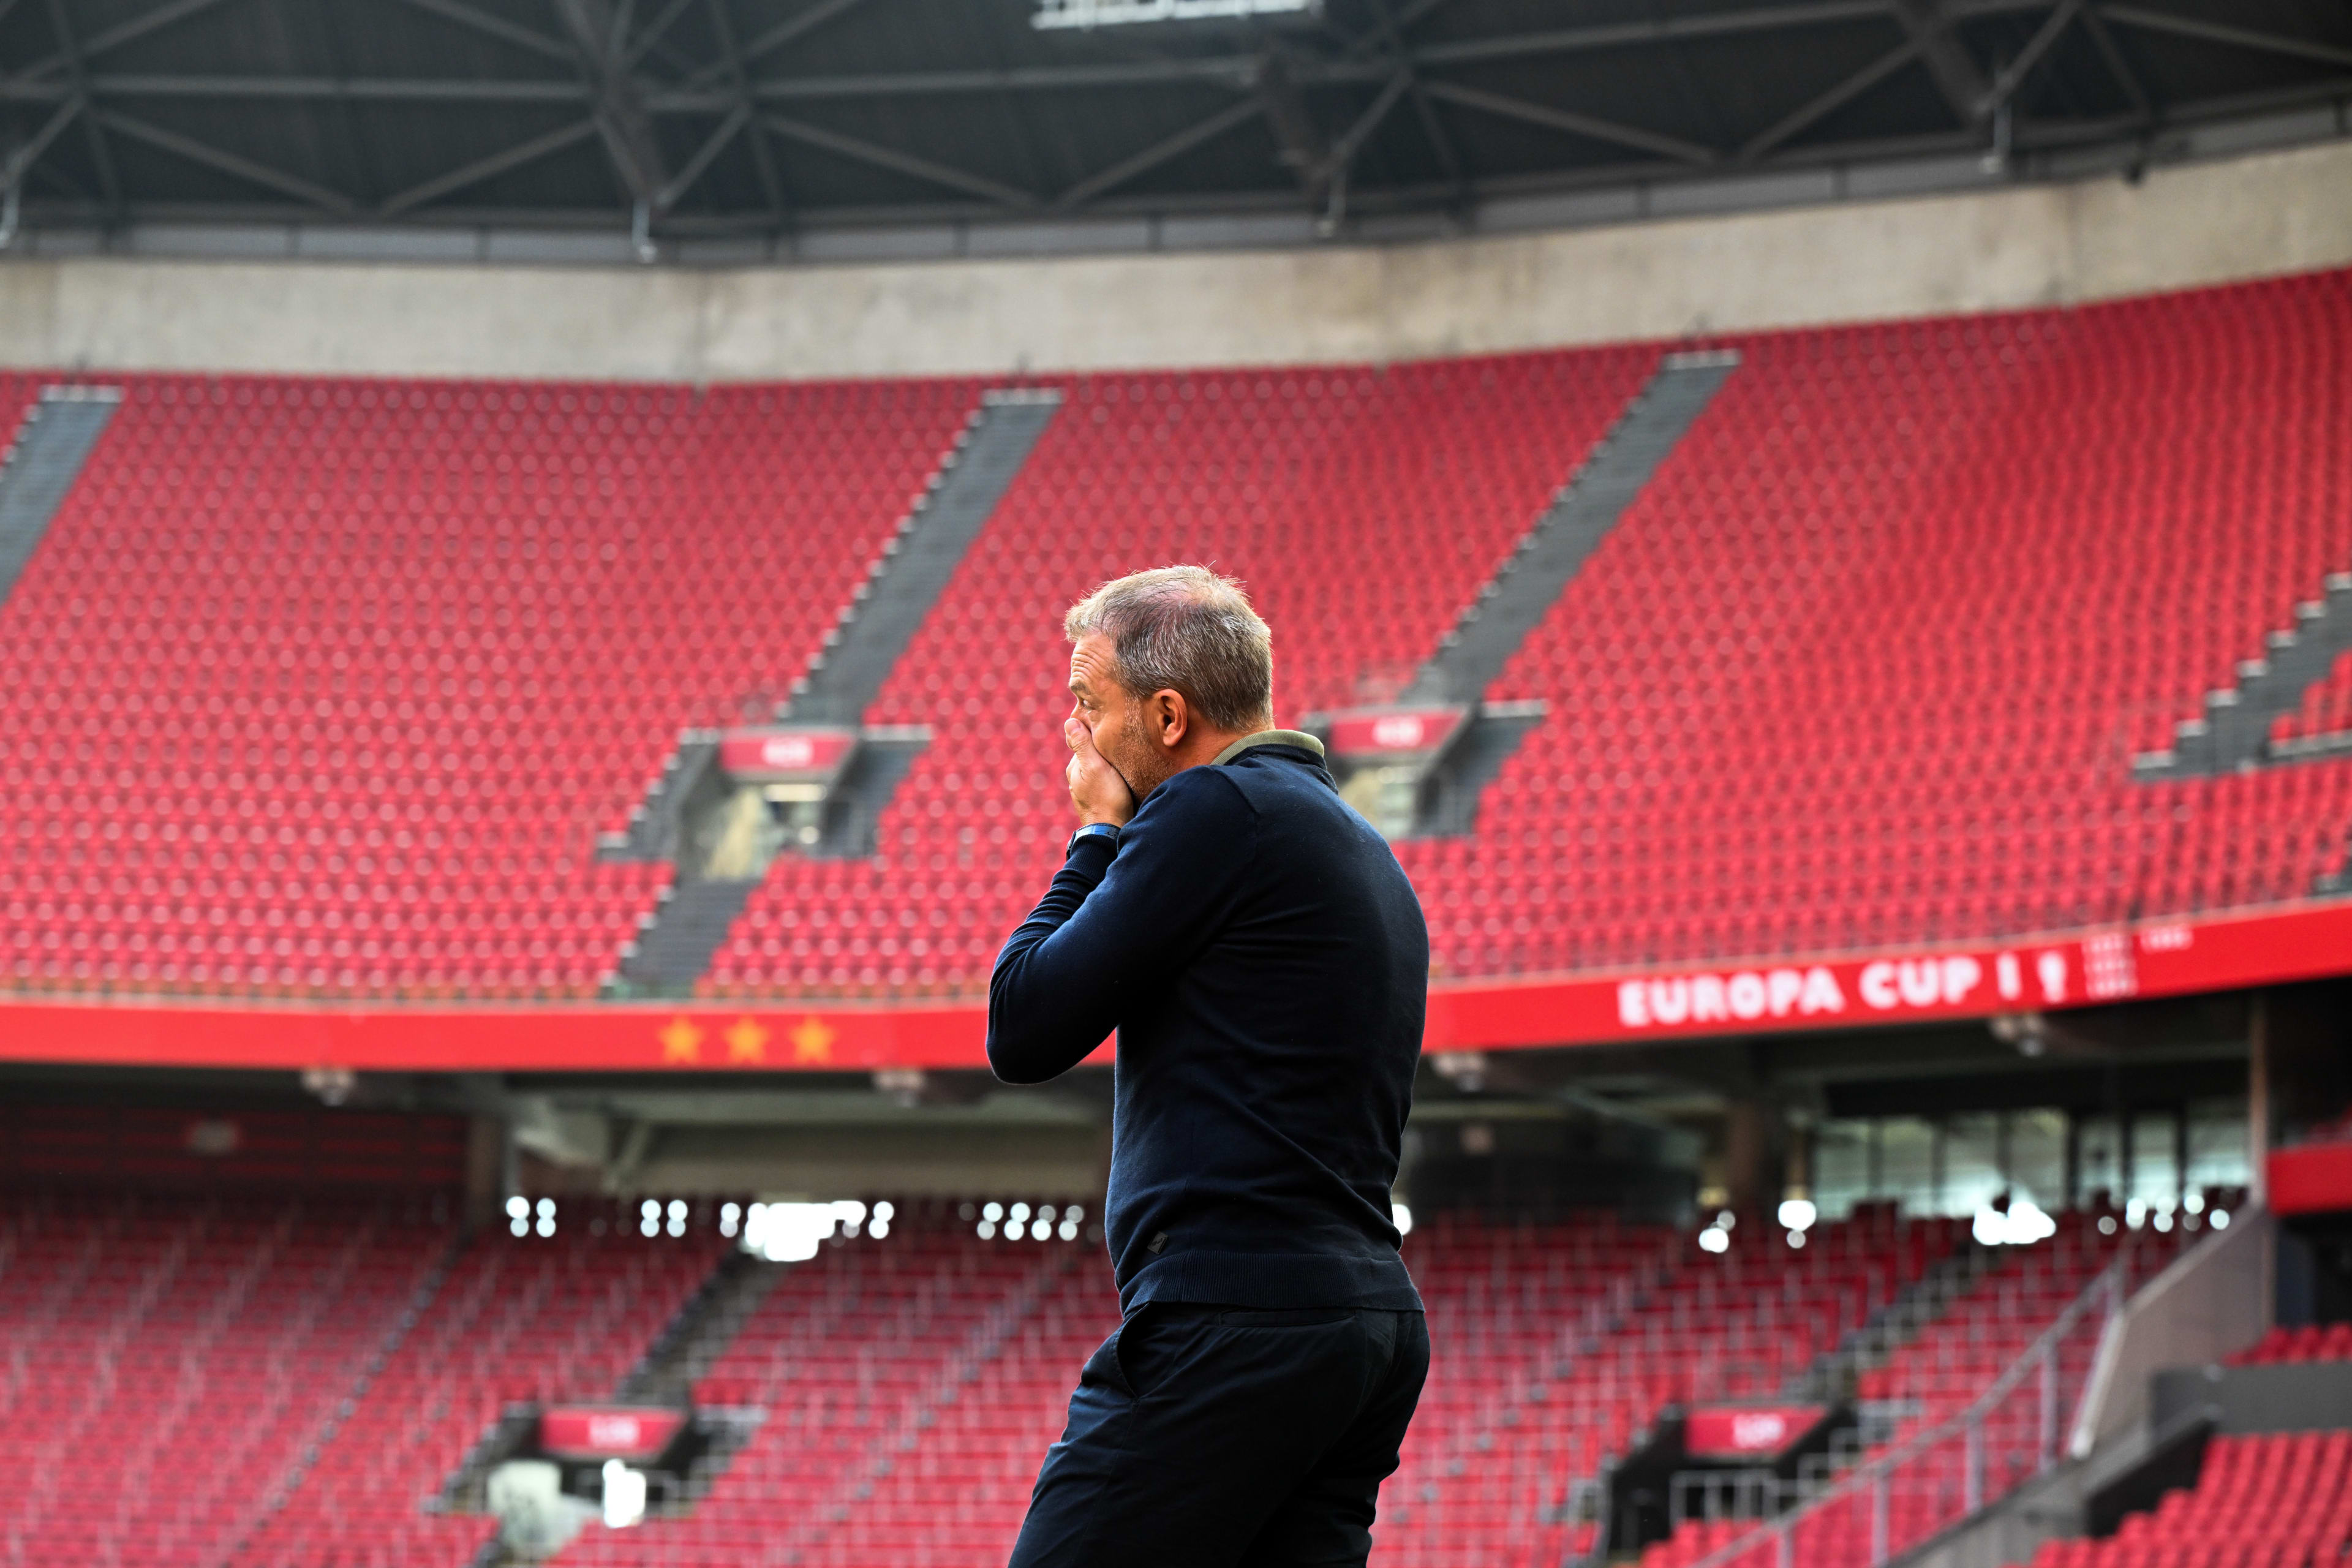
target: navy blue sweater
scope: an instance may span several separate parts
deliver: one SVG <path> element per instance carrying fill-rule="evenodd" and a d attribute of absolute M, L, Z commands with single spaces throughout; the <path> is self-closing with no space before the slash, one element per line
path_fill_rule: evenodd
<path fill-rule="evenodd" d="M 1106 1228 L 1123 1306 L 1156 1300 L 1266 1308 L 1346 1306 L 1418 1310 L 1422 1304 L 1400 1256 L 1389 1205 L 1423 1029 L 1429 942 L 1420 902 L 1384 839 L 1340 799 L 1311 737 L 1271 731 L 1164 782 L 1146 798 L 1115 845 L 1101 836 L 1079 840 L 1038 907 L 1003 948 L 992 981 L 988 1051 L 993 1071 L 1005 1082 L 1039 1083 L 1069 1069 L 1117 1028 L 1116 1098 Z"/>

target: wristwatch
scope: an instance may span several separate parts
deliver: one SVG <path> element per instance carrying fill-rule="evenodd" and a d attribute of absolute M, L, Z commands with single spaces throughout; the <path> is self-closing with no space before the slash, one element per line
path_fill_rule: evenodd
<path fill-rule="evenodd" d="M 1115 852 L 1121 835 L 1121 828 L 1116 825 L 1106 823 L 1096 823 L 1083 826 L 1073 834 L 1066 848 L 1066 858 L 1074 851 L 1081 840 L 1090 837 L 1107 838 Z"/>

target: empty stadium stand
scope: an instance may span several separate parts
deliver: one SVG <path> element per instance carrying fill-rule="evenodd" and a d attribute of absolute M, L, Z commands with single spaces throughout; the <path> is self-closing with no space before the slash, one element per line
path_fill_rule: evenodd
<path fill-rule="evenodd" d="M 1881 1414 L 1879 1444 L 1856 1457 L 1865 1460 L 1900 1450 L 1969 1410 L 2061 1321 L 2071 1306 L 2111 1268 L 2116 1305 L 2170 1262 L 2190 1236 L 2186 1226 L 2135 1228 L 2112 1210 L 2083 1210 L 2059 1215 L 2055 1235 L 2037 1244 L 2008 1247 L 1948 1307 L 1857 1379 L 1856 1395 Z M 1868 1488 L 1828 1492 L 1789 1528 L 1794 1560 L 1808 1568 L 1861 1568 L 1913 1546 L 1963 1516 L 1977 1502 L 1991 1502 L 2060 1458 L 2066 1423 L 2086 1384 L 2105 1319 L 2104 1311 L 2083 1314 L 2048 1345 L 2050 1384 L 2046 1396 L 2037 1379 L 1985 1412 L 1971 1483 L 1969 1445 L 1963 1440 L 1927 1445 L 1895 1470 L 1879 1502 Z M 1722 1554 L 1748 1568 L 1775 1562 L 1776 1544 L 1752 1516 L 1689 1519 L 1643 1552 L 1643 1568 L 1686 1568 Z"/>
<path fill-rule="evenodd" d="M 2274 1328 L 2255 1345 L 2230 1358 L 2231 1365 L 2256 1365 L 2352 1360 L 2352 1321 Z"/>
<path fill-rule="evenodd" d="M 1486 692 L 1546 708 L 1480 800 L 1473 832 L 1401 847 L 1432 913 L 1442 974 L 1491 975 L 2019 933 L 2305 898 L 2345 864 L 2352 770 L 2329 760 L 2204 777 L 2135 779 L 2132 758 L 2159 749 L 2352 562 L 2352 450 L 2346 442 L 2352 277 L 2332 273 L 2105 306 L 1742 337 L 1732 374 Z M 116 411 L 0 609 L 0 784 L 26 806 L 0 825 L 0 979 L 21 990 L 260 995 L 589 997 L 606 983 L 671 868 L 599 859 L 687 732 L 765 721 L 803 677 L 983 390 L 961 382 L 679 388 L 123 376 Z M 876 825 L 876 854 L 842 861 L 784 854 L 749 895 L 703 985 L 718 996 L 970 994 L 1056 857 L 1059 607 L 1097 580 L 1150 560 L 1202 558 L 1247 580 L 1276 628 L 1283 718 L 1395 699 L 1662 359 L 1630 347 L 1393 366 L 1068 378 L 1062 408 L 880 685 L 866 719 L 933 735 Z M 2294 725 L 2332 727 L 2336 682 L 2314 677 Z M 21 410 L 46 383 L 19 375 L 0 389 Z M 2218 530 L 2263 546 L 2214 553 Z"/>
<path fill-rule="evenodd" d="M 2155 1510 L 2129 1515 L 2110 1538 L 2048 1542 L 2032 1559 L 2032 1568 L 2202 1568 L 2210 1563 L 2242 1568 L 2315 1568 L 2340 1561 L 2352 1534 L 2352 1430 L 2319 1433 L 2220 1436 L 2210 1441 L 2195 1487 L 2167 1493 Z"/>
<path fill-rule="evenodd" d="M 0 1452 L 14 1482 L 9 1521 L 0 1531 L 0 1560 L 14 1563 L 215 1564 L 260 1523 L 338 1418 L 340 1405 L 388 1342 L 446 1253 L 452 1229 L 413 1193 L 301 1203 L 273 1196 L 64 1194 L 10 1195 L 0 1214 Z"/>

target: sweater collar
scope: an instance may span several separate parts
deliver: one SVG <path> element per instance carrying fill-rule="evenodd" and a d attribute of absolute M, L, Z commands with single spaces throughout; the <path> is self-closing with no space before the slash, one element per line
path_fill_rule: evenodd
<path fill-rule="evenodd" d="M 1325 744 L 1314 735 L 1297 730 L 1270 729 L 1243 736 L 1222 750 L 1213 761 L 1212 765 L 1221 765 L 1234 761 L 1245 752 L 1255 748 L 1270 746 L 1292 747 L 1306 751 L 1320 760 L 1326 753 Z"/>

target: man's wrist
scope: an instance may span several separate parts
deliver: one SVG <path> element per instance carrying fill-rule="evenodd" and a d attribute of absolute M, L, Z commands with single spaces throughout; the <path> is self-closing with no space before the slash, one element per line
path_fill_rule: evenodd
<path fill-rule="evenodd" d="M 1104 839 L 1116 851 L 1122 831 L 1120 825 L 1105 822 L 1095 822 L 1082 825 L 1072 836 L 1066 848 L 1066 857 L 1076 849 L 1082 840 L 1092 837 Z"/>

